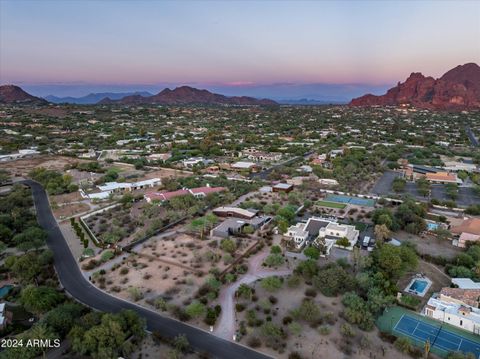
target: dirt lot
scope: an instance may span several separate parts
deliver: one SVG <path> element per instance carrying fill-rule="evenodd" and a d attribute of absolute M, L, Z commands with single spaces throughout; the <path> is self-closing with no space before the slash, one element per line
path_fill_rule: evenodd
<path fill-rule="evenodd" d="M 131 354 L 131 359 L 144 359 L 148 358 L 155 359 L 162 358 L 160 359 L 169 358 L 169 354 L 173 347 L 166 344 L 155 341 L 152 335 L 148 335 L 141 344 L 139 348 Z M 182 354 L 181 359 L 194 359 L 201 358 L 198 354 L 192 353 L 190 354 Z"/>
<path fill-rule="evenodd" d="M 116 295 L 126 299 L 136 301 L 140 304 L 151 308 L 155 298 L 162 297 L 170 305 L 185 306 L 191 302 L 201 285 L 205 282 L 207 275 L 214 267 L 221 271 L 227 267 L 231 260 L 229 255 L 219 248 L 217 239 L 201 239 L 195 235 L 183 232 L 174 232 L 167 236 L 161 235 L 153 237 L 146 243 L 135 249 L 136 254 L 126 255 L 114 265 L 107 269 L 103 279 L 99 280 L 97 284 Z M 201 318 L 191 321 L 196 325 L 206 328 Z M 243 245 L 239 246 L 238 254 L 252 241 L 247 239 Z M 132 292 L 132 287 L 141 294 L 136 299 Z"/>
<path fill-rule="evenodd" d="M 435 236 L 429 235 L 425 235 L 419 236 L 402 231 L 397 232 L 393 236 L 401 241 L 409 241 L 415 244 L 418 252 L 422 254 L 426 254 L 438 256 L 443 257 L 447 259 L 452 259 L 456 256 L 463 251 L 461 248 L 453 246 L 451 240 L 440 240 Z"/>
<path fill-rule="evenodd" d="M 340 326 L 346 322 L 339 316 L 343 309 L 340 297 L 329 298 L 319 294 L 313 299 L 320 308 L 322 317 L 322 326 L 328 329 L 322 334 L 316 326 L 312 327 L 306 323 L 296 322 L 302 326 L 299 334 L 290 332 L 287 325 L 282 324 L 283 318 L 290 316 L 290 311 L 299 306 L 303 298 L 303 294 L 308 287 L 304 284 L 293 290 L 285 286 L 273 295 L 278 302 L 272 304 L 269 300 L 271 294 L 264 291 L 257 282 L 255 286 L 255 294 L 259 299 L 255 302 L 248 305 L 248 301 L 240 301 L 246 305 L 246 309 L 238 314 L 238 322 L 245 321 L 247 310 L 254 310 L 258 319 L 267 320 L 269 316 L 272 322 L 285 328 L 289 333 L 285 349 L 278 351 L 271 348 L 267 348 L 264 343 L 257 349 L 276 358 L 287 358 L 291 352 L 297 352 L 304 358 L 351 358 L 366 359 L 387 357 L 391 359 L 404 359 L 405 355 L 399 352 L 390 344 L 381 340 L 376 329 L 370 332 L 364 332 L 353 326 L 356 335 L 351 339 L 351 344 L 347 344 L 345 338 L 341 335 Z M 253 335 L 258 337 L 256 328 L 247 327 L 247 335 L 241 339 L 241 343 L 248 345 L 249 340 Z"/>
<path fill-rule="evenodd" d="M 60 156 L 49 156 L 43 155 L 30 158 L 27 158 L 14 161 L 6 162 L 1 164 L 1 168 L 6 170 L 15 175 L 24 177 L 33 169 L 38 167 L 42 167 L 51 170 L 56 170 L 62 172 L 64 171 L 65 166 L 75 163 L 90 162 L 88 161 L 70 157 Z"/>
<path fill-rule="evenodd" d="M 125 244 L 129 243 L 135 236 L 134 235 L 150 225 L 151 221 L 146 221 L 142 215 L 142 210 L 143 202 L 136 202 L 129 208 L 122 206 L 117 206 L 113 208 L 91 216 L 85 219 L 86 224 L 99 240 L 112 244 L 116 243 Z"/>
<path fill-rule="evenodd" d="M 61 219 L 89 211 L 91 207 L 88 202 L 83 199 L 78 191 L 70 193 L 60 195 L 50 196 L 50 201 L 53 211 L 55 218 Z"/>
<path fill-rule="evenodd" d="M 159 178 L 166 178 L 171 177 L 175 178 L 182 177 L 186 177 L 192 174 L 192 172 L 177 170 L 178 169 L 162 168 L 151 171 L 146 172 L 144 176 L 144 179 L 149 179 L 158 177 Z"/>

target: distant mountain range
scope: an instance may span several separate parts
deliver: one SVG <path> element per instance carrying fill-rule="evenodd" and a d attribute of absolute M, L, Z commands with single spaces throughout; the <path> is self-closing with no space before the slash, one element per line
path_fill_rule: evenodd
<path fill-rule="evenodd" d="M 58 104 L 62 103 L 81 104 L 95 104 L 104 99 L 108 97 L 113 100 L 118 100 L 123 98 L 127 96 L 138 95 L 146 97 L 153 95 L 148 92 L 144 91 L 142 92 L 134 92 L 116 93 L 112 92 L 92 93 L 82 97 L 59 97 L 51 95 L 44 97 L 49 102 Z"/>
<path fill-rule="evenodd" d="M 33 96 L 29 94 L 19 87 L 14 85 L 2 85 L 0 88 L 0 103 L 11 104 L 18 104 L 37 105 L 41 105 L 48 104 L 48 102 L 41 98 Z"/>
<path fill-rule="evenodd" d="M 56 103 L 91 104 L 111 104 L 130 105 L 149 104 L 172 105 L 238 105 L 242 106 L 255 105 L 279 105 L 275 101 L 267 99 L 257 99 L 252 97 L 240 96 L 235 96 L 229 97 L 194 88 L 187 86 L 178 87 L 173 90 L 167 88 L 155 95 L 145 92 L 123 93 L 93 93 L 80 98 L 68 97 L 63 98 L 52 96 L 48 96 L 44 99 L 30 95 L 18 86 L 12 85 L 2 85 L 0 88 L 0 103 L 9 104 L 34 104 L 39 105 L 51 102 Z"/>
<path fill-rule="evenodd" d="M 187 86 L 180 86 L 171 91 L 168 87 L 155 95 L 150 96 L 134 95 L 124 97 L 118 100 L 115 100 L 107 97 L 98 102 L 100 104 L 121 104 L 126 105 L 149 104 L 172 105 L 189 105 L 193 104 L 204 105 L 278 105 L 278 103 L 272 100 L 266 99 L 257 99 L 252 97 L 240 96 L 236 96 L 228 97 L 220 94 L 212 93 L 207 90 L 202 90 Z"/>
<path fill-rule="evenodd" d="M 349 102 L 345 100 L 320 100 L 304 98 L 300 98 L 302 99 L 286 99 L 278 100 L 276 101 L 280 104 L 291 105 L 304 105 L 308 106 L 323 105 L 336 105 L 345 104 Z"/>
<path fill-rule="evenodd" d="M 447 110 L 480 109 L 480 67 L 475 63 L 468 63 L 464 65 L 460 65 L 450 70 L 437 80 L 432 77 L 426 77 L 420 73 L 412 73 L 404 83 L 399 83 L 394 87 L 388 90 L 386 94 L 378 96 L 368 94 L 358 98 L 353 99 L 350 103 L 351 106 L 394 106 L 407 104 L 420 108 Z"/>

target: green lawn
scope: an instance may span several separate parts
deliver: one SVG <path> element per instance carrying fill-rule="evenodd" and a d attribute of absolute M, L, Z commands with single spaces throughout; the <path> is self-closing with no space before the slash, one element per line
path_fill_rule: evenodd
<path fill-rule="evenodd" d="M 316 204 L 319 206 L 323 207 L 339 209 L 344 209 L 346 206 L 346 204 L 334 202 L 326 201 L 318 201 Z"/>

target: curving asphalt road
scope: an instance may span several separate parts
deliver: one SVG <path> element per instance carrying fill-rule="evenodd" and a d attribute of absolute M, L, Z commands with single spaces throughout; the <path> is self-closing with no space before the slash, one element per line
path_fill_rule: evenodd
<path fill-rule="evenodd" d="M 243 359 L 266 359 L 270 357 L 241 345 L 222 339 L 207 332 L 175 320 L 134 304 L 112 296 L 98 289 L 84 278 L 59 228 L 51 210 L 46 192 L 40 184 L 31 180 L 20 181 L 31 188 L 37 213 L 38 222 L 48 233 L 47 245 L 53 251 L 55 267 L 61 283 L 67 292 L 78 301 L 92 308 L 105 312 L 117 312 L 123 309 L 132 309 L 147 320 L 147 330 L 160 332 L 165 336 L 173 337 L 179 334 L 185 334 L 192 346 L 199 351 L 210 353 L 214 358 Z"/>

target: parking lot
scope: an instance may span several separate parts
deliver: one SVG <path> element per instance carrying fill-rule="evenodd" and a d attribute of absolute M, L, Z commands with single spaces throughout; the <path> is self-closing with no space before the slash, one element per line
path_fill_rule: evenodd
<path fill-rule="evenodd" d="M 444 184 L 431 184 L 431 195 L 426 197 L 422 196 L 418 193 L 416 184 L 413 182 L 407 182 L 404 191 L 400 193 L 395 193 L 392 189 L 392 184 L 395 178 L 401 176 L 400 173 L 392 171 L 387 171 L 377 180 L 371 192 L 376 195 L 393 195 L 410 194 L 418 200 L 421 201 L 428 201 L 433 198 L 441 201 L 445 201 L 450 199 L 447 195 Z M 455 200 L 456 204 L 461 207 L 467 207 L 474 204 L 480 204 L 480 196 L 476 193 L 472 187 L 459 187 L 457 198 Z"/>

